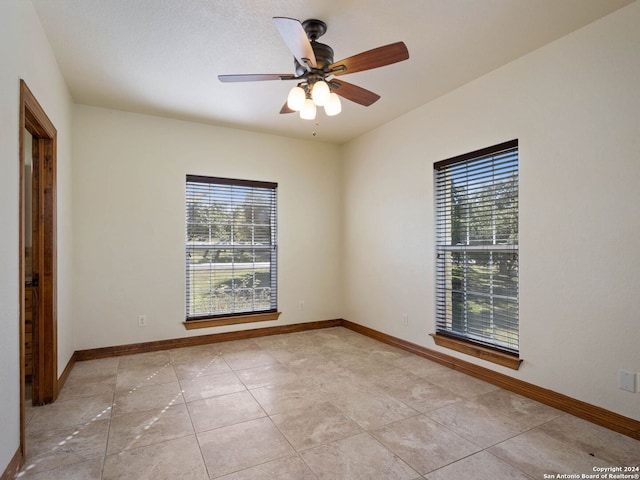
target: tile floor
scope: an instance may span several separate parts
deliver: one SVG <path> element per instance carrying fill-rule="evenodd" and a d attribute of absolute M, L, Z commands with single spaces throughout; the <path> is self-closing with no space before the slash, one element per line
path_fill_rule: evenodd
<path fill-rule="evenodd" d="M 162 479 L 282 480 L 415 479 L 543 479 L 545 474 L 594 474 L 593 467 L 618 466 L 640 466 L 640 442 L 342 328 L 335 328 L 76 363 L 55 405 L 27 409 L 26 463 L 19 477 L 25 479 L 69 480 Z"/>

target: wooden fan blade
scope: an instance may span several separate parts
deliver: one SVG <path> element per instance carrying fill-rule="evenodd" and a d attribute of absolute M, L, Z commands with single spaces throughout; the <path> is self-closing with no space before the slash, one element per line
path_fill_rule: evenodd
<path fill-rule="evenodd" d="M 301 65 L 305 66 L 309 64 L 315 68 L 316 66 L 316 58 L 312 46 L 302 25 L 299 20 L 285 17 L 272 17 L 287 46 Z"/>
<path fill-rule="evenodd" d="M 289 108 L 287 104 L 287 102 L 285 102 L 279 113 L 282 114 L 295 113 L 295 111 Z"/>
<path fill-rule="evenodd" d="M 404 42 L 397 42 L 395 43 L 369 50 L 337 62 L 329 66 L 329 71 L 337 76 L 376 68 L 403 61 L 409 58 L 409 53 Z"/>
<path fill-rule="evenodd" d="M 235 75 L 218 75 L 218 80 L 225 83 L 232 82 L 245 82 L 256 81 L 279 80 L 291 80 L 297 78 L 292 74 L 237 74 Z"/>
<path fill-rule="evenodd" d="M 340 80 L 333 79 L 329 81 L 332 92 L 333 91 L 338 95 L 344 98 L 364 106 L 369 106 L 377 101 L 381 97 L 375 93 L 363 88 Z"/>

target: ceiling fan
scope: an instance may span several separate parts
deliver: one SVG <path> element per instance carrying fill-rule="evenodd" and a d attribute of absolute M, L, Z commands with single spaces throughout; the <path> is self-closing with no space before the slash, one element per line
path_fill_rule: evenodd
<path fill-rule="evenodd" d="M 275 24 L 294 57 L 295 74 L 252 74 L 218 75 L 220 82 L 241 82 L 275 80 L 298 80 L 297 86 L 292 88 L 284 105 L 280 111 L 281 114 L 299 111 L 302 119 L 315 119 L 316 106 L 324 106 L 327 115 L 334 115 L 342 111 L 339 96 L 364 106 L 369 106 L 378 100 L 380 96 L 366 89 L 334 78 L 343 75 L 373 69 L 406 60 L 410 57 L 406 45 L 402 42 L 393 43 L 366 51 L 336 62 L 333 59 L 334 53 L 331 47 L 316 40 L 328 30 L 326 23 L 316 19 L 309 19 L 302 22 L 295 19 L 283 17 L 273 17 Z"/>

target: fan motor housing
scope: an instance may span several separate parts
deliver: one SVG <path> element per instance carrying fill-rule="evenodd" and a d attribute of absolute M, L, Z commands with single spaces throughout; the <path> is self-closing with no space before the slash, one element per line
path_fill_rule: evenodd
<path fill-rule="evenodd" d="M 313 41 L 311 44 L 316 60 L 316 70 L 325 70 L 330 65 L 334 63 L 333 60 L 334 52 L 332 48 L 328 45 Z M 305 67 L 301 65 L 298 61 L 294 59 L 295 71 L 297 76 L 302 76 L 307 71 Z"/>

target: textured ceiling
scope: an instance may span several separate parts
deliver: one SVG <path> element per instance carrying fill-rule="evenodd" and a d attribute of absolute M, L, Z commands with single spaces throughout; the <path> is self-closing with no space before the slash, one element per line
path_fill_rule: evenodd
<path fill-rule="evenodd" d="M 341 144 L 379 126 L 502 65 L 571 32 L 627 4 L 632 0 L 397 0 L 314 0 L 32 0 L 75 102 L 296 137 L 321 140 Z M 410 52 L 410 60 L 373 70 L 346 75 L 340 78 L 380 94 L 381 99 L 368 108 L 344 100 L 342 114 L 328 118 L 320 111 L 316 121 L 300 120 L 296 114 L 278 114 L 293 83 L 285 81 L 223 84 L 216 79 L 218 74 L 261 73 L 293 73 L 293 59 L 271 19 L 275 16 L 321 19 L 328 24 L 328 32 L 319 40 L 334 48 L 335 61 L 395 41 L 404 40 Z"/>

